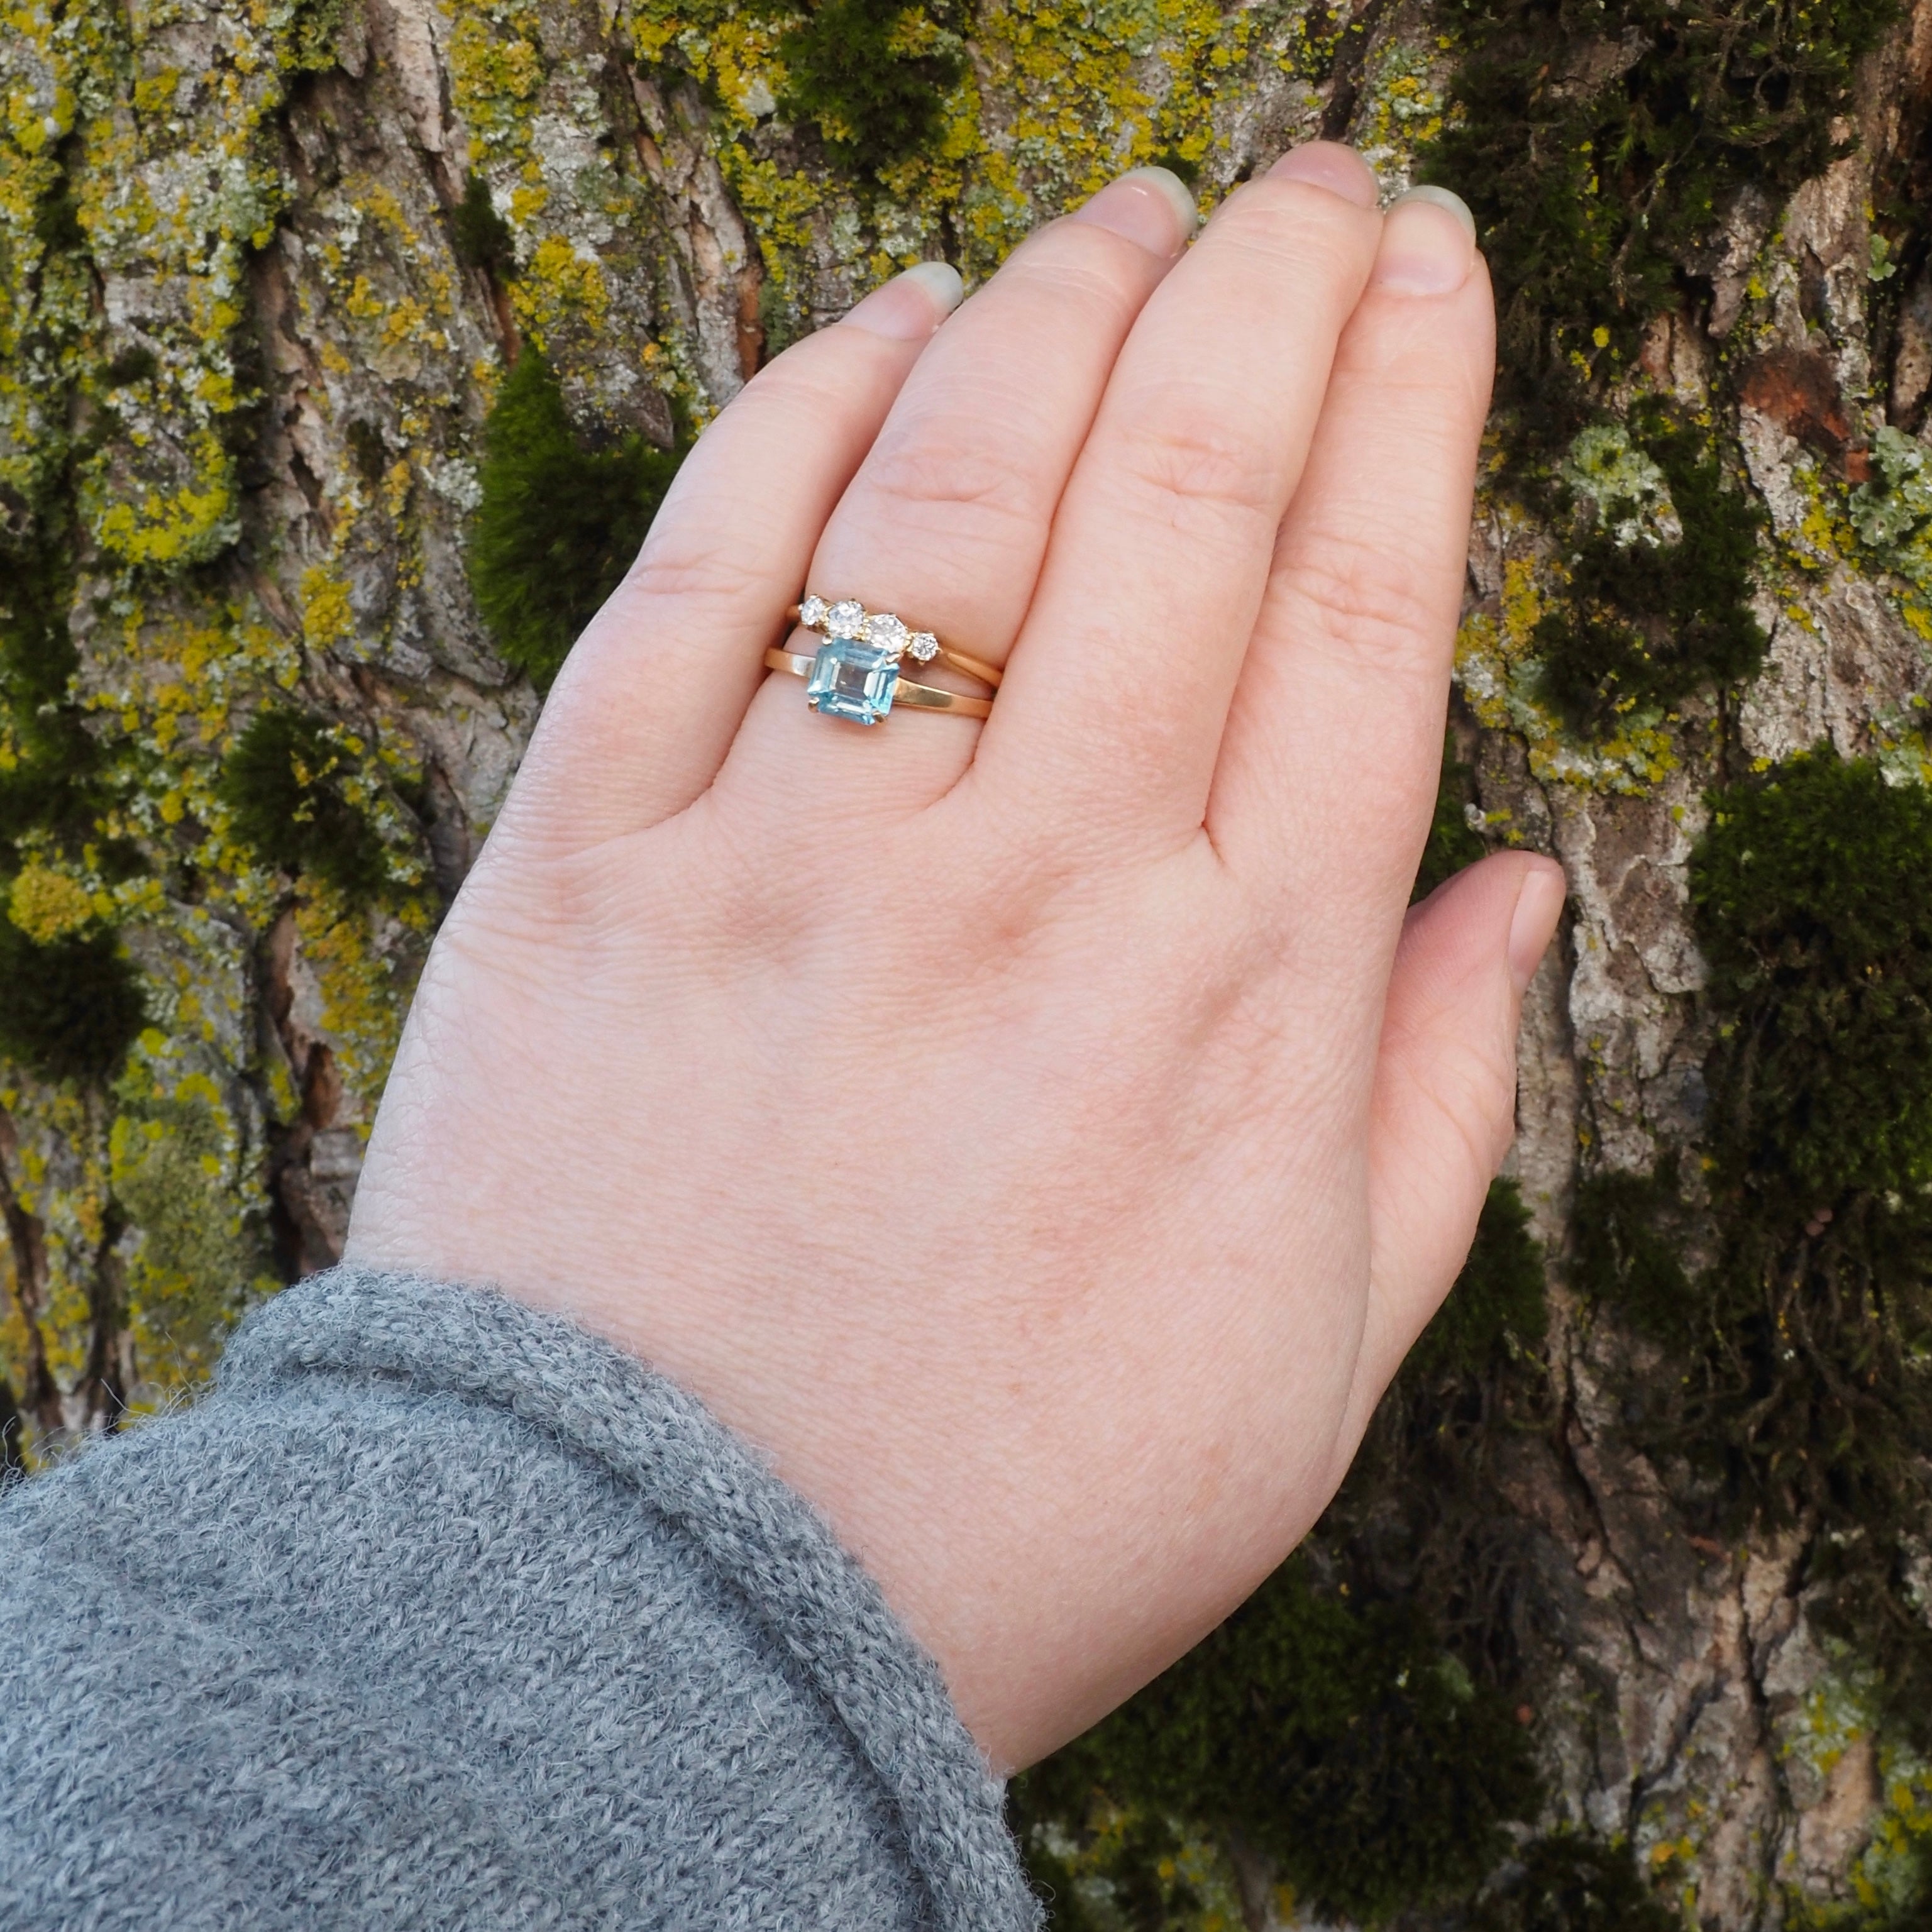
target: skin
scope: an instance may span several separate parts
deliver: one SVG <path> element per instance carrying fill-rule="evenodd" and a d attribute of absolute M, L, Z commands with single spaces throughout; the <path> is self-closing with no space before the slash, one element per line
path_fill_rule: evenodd
<path fill-rule="evenodd" d="M 507 807 L 435 944 L 382 1107 L 355 1208 L 350 1258 L 482 1282 L 580 1321 L 694 1390 L 822 1510 L 940 1668 L 994 1766 L 1022 1767 L 1093 1723 L 1220 1621 L 1294 1547 L 1335 1490 L 1385 1384 L 1452 1282 L 1512 1129 L 1518 1001 L 1562 909 L 1561 872 L 1532 854 L 1496 855 L 1406 910 L 1432 811 L 1493 339 L 1486 273 L 1454 208 L 1412 199 L 1380 213 L 1370 172 L 1346 148 L 1314 144 L 1233 194 L 1189 248 L 1172 183 L 1132 176 L 1034 236 L 943 326 L 944 272 L 903 277 L 764 370 L 700 440 L 631 574 L 566 665 Z M 761 668 L 802 588 L 890 610 L 1009 671 L 989 721 L 900 712 L 869 730 L 812 714 L 797 680 Z"/>

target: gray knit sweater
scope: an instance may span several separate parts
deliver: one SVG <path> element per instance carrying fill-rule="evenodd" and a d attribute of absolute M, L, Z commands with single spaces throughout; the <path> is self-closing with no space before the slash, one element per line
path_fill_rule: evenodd
<path fill-rule="evenodd" d="M 190 1410 L 79 1454 L 0 1502 L 0 1926 L 8 1928 L 868 1928 L 998 1932 L 1037 1924 L 992 1778 L 925 1658 L 817 1516 L 686 1394 L 580 1330 L 488 1293 L 341 1268 L 290 1292 L 252 1316 L 230 1345 L 214 1394 Z"/>

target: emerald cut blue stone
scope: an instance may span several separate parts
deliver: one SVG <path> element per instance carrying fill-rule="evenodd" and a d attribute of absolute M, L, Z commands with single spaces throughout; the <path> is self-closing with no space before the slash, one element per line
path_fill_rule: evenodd
<path fill-rule="evenodd" d="M 899 673 L 898 659 L 890 652 L 854 638 L 832 638 L 819 646 L 806 686 L 807 701 L 819 712 L 869 726 L 890 712 Z"/>

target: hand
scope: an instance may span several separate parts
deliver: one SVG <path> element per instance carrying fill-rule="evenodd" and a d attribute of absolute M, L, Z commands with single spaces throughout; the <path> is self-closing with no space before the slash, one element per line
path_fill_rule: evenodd
<path fill-rule="evenodd" d="M 902 278 L 763 371 L 698 443 L 628 580 L 584 636 L 554 690 L 513 796 L 435 945 L 381 1110 L 354 1211 L 352 1259 L 482 1281 L 576 1317 L 698 1392 L 821 1509 L 943 1668 L 961 1712 L 998 1768 L 1022 1766 L 1087 1726 L 1220 1621 L 1294 1545 L 1331 1496 L 1384 1384 L 1453 1280 L 1511 1128 L 1516 1005 L 1561 907 L 1561 874 L 1529 854 L 1492 856 L 1404 916 L 1431 812 L 1493 340 L 1487 279 L 1460 213 L 1425 197 L 1378 214 L 1369 170 L 1346 148 L 1312 145 L 1233 194 L 1184 253 L 1192 212 L 1173 177 L 1137 173 L 1038 232 L 940 328 L 958 284 L 937 264 Z M 988 722 L 901 711 L 872 730 L 814 715 L 796 679 L 761 668 L 801 588 L 862 599 L 1009 670 Z"/>

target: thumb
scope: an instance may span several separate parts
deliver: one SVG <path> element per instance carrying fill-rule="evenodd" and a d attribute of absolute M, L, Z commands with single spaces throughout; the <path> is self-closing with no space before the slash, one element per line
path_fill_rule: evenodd
<path fill-rule="evenodd" d="M 1522 995 L 1555 932 L 1566 894 L 1563 872 L 1553 860 L 1527 853 L 1496 854 L 1456 875 L 1408 914 L 1385 1004 L 1372 1102 L 1370 1147 L 1371 1295 L 1355 1392 L 1363 1426 L 1402 1358 L 1444 1299 L 1466 1257 L 1488 1188 L 1514 1134 L 1516 1033 Z"/>

